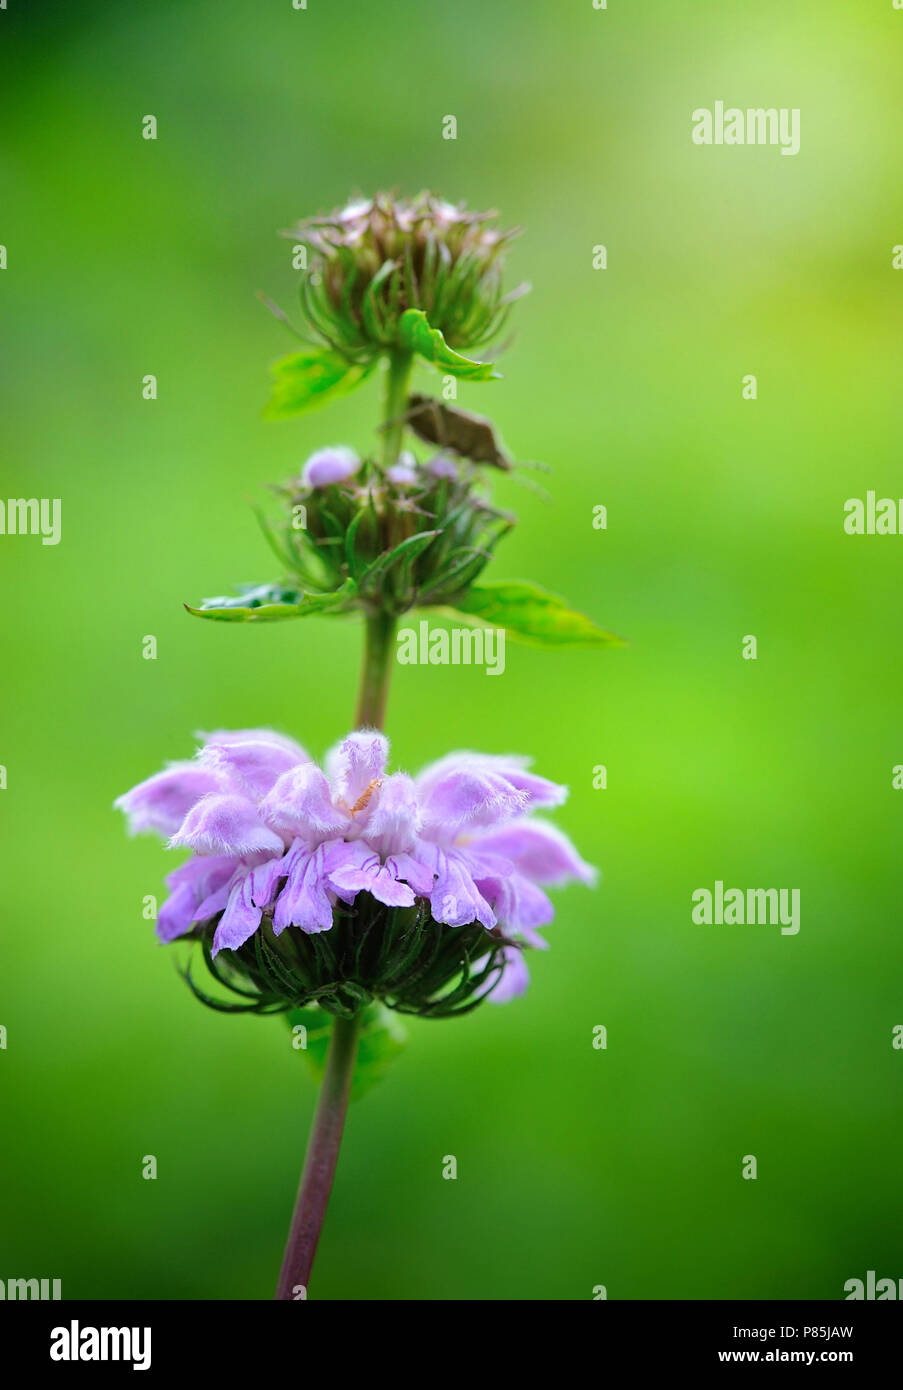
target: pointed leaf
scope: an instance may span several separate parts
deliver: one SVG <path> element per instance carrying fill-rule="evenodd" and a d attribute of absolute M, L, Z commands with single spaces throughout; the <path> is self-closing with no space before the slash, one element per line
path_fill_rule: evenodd
<path fill-rule="evenodd" d="M 274 380 L 272 396 L 263 413 L 269 418 L 288 418 L 320 405 L 331 399 L 349 392 L 359 386 L 374 367 L 375 361 L 363 364 L 354 363 L 333 349 L 323 348 L 292 353 L 276 362 L 271 369 Z"/>
<path fill-rule="evenodd" d="M 491 585 L 472 587 L 455 606 L 456 611 L 462 612 L 488 626 L 502 627 L 515 638 L 543 647 L 560 646 L 618 647 L 625 645 L 623 639 L 598 627 L 588 616 L 570 607 L 565 600 L 534 585 L 523 581 L 509 581 Z"/>
<path fill-rule="evenodd" d="M 204 600 L 200 607 L 184 606 L 191 615 L 222 622 L 266 622 L 342 611 L 354 596 L 355 586 L 349 579 L 338 589 L 330 593 L 316 594 L 285 585 L 263 585 L 245 589 L 237 595 Z"/>
<path fill-rule="evenodd" d="M 395 566 L 404 562 L 409 565 L 425 550 L 429 547 L 441 532 L 432 530 L 417 533 L 407 538 L 392 549 L 384 552 L 365 570 L 359 581 L 359 588 L 371 587 L 377 579 L 382 580 Z"/>
<path fill-rule="evenodd" d="M 492 363 L 475 361 L 457 352 L 447 344 L 441 331 L 431 326 L 424 311 L 416 309 L 408 309 L 401 317 L 399 324 L 399 333 L 402 346 L 419 355 L 445 373 L 475 381 L 497 378 L 501 376 Z"/>

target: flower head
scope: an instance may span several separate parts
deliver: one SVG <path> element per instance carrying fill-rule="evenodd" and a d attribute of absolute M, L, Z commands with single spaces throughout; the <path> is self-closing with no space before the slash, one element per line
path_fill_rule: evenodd
<path fill-rule="evenodd" d="M 418 606 L 451 605 L 476 581 L 490 561 L 498 542 L 515 524 L 514 516 L 491 505 L 486 496 L 485 475 L 477 467 L 440 456 L 422 465 L 410 451 L 403 452 L 397 463 L 384 470 L 372 461 L 361 462 L 351 449 L 335 447 L 317 452 L 304 463 L 299 476 L 280 489 L 287 508 L 279 529 L 281 551 L 291 558 L 296 572 L 310 591 L 341 595 L 341 610 L 377 608 L 397 616 Z M 294 524 L 298 514 L 304 517 L 303 529 Z M 226 600 L 208 600 L 224 607 Z M 246 592 L 239 601 L 249 602 Z"/>
<path fill-rule="evenodd" d="M 380 732 L 354 731 L 329 753 L 321 769 L 297 743 L 267 729 L 209 735 L 193 763 L 176 763 L 117 799 L 133 828 L 168 835 L 170 847 L 190 849 L 193 856 L 166 878 L 170 894 L 160 910 L 156 932 L 165 943 L 186 935 L 202 939 L 216 978 L 246 992 L 251 982 L 261 1004 L 284 1006 L 314 1001 L 335 1012 L 351 1011 L 374 996 L 406 1011 L 434 1014 L 460 1011 L 486 997 L 507 1000 L 527 988 L 523 948 L 546 946 L 539 932 L 555 914 L 543 887 L 595 877 L 564 834 L 533 814 L 562 804 L 566 789 L 531 772 L 526 759 L 466 752 L 450 754 L 415 776 L 388 771 L 389 742 Z M 328 932 L 329 947 L 315 944 Z"/>
<path fill-rule="evenodd" d="M 471 349 L 493 338 L 503 325 L 511 297 L 501 295 L 502 252 L 518 230 L 501 231 L 494 227 L 496 212 L 474 212 L 426 193 L 404 200 L 382 193 L 371 199 L 358 199 L 328 215 L 304 219 L 284 234 L 310 251 L 311 259 L 301 283 L 301 299 L 307 317 L 324 339 L 358 362 L 400 346 L 400 319 L 408 309 L 424 311 L 432 327 L 439 330 L 452 349 Z"/>

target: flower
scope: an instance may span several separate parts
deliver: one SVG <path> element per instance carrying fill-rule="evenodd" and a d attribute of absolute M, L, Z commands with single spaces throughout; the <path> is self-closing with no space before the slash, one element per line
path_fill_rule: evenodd
<path fill-rule="evenodd" d="M 352 477 L 360 470 L 362 461 L 352 449 L 342 446 L 333 446 L 316 451 L 305 463 L 302 473 L 302 481 L 305 486 L 312 488 L 318 488 L 342 482 Z"/>
<path fill-rule="evenodd" d="M 396 463 L 386 470 L 386 476 L 389 482 L 397 486 L 404 486 L 415 485 L 419 480 L 417 461 L 415 456 L 409 451 L 402 451 Z"/>
<path fill-rule="evenodd" d="M 347 1003 L 348 989 L 408 1000 L 415 970 L 399 978 L 398 960 L 424 967 L 427 993 L 416 994 L 423 1011 L 437 1011 L 437 993 L 463 968 L 472 1001 L 490 995 L 498 1002 L 523 992 L 528 980 L 522 948 L 546 946 L 539 932 L 555 915 L 543 886 L 595 879 L 563 832 L 533 814 L 562 804 L 567 789 L 531 772 L 527 758 L 452 752 L 414 777 L 388 770 L 389 742 L 383 734 L 365 729 L 348 734 L 318 766 L 297 742 L 263 729 L 208 734 L 194 762 L 173 764 L 116 800 L 134 831 L 150 830 L 168 837 L 170 847 L 191 849 L 192 857 L 166 878 L 170 894 L 160 909 L 156 932 L 162 941 L 209 932 L 210 962 L 222 951 L 240 954 L 243 970 L 264 959 L 270 984 L 277 971 L 297 970 L 297 954 L 305 939 L 341 930 L 335 951 L 354 946 L 354 972 L 330 963 L 329 987 Z M 362 964 L 365 935 L 378 926 L 378 939 L 369 970 Z M 306 997 L 304 980 L 293 976 L 298 987 L 289 1000 Z M 288 933 L 281 958 L 279 938 Z"/>
<path fill-rule="evenodd" d="M 298 476 L 280 488 L 285 510 L 276 527 L 281 552 L 289 556 L 296 576 L 308 592 L 342 594 L 336 612 L 355 607 L 400 615 L 413 607 L 453 605 L 488 566 L 498 542 L 516 524 L 513 515 L 495 508 L 486 500 L 484 475 L 475 467 L 439 456 L 422 466 L 409 450 L 385 471 L 371 460 L 361 462 L 351 448 L 335 447 L 313 454 Z M 246 604 L 259 593 L 265 601 L 276 602 L 275 587 L 269 595 L 263 587 L 242 593 L 238 600 L 208 600 L 206 605 Z M 305 518 L 302 529 L 295 523 L 299 513 Z"/>
<path fill-rule="evenodd" d="M 456 479 L 459 473 L 459 467 L 447 454 L 440 451 L 424 464 L 424 468 L 433 478 Z"/>
<path fill-rule="evenodd" d="M 504 324 L 510 303 L 528 287 L 522 286 L 505 297 L 501 292 L 501 268 L 505 249 L 519 229 L 500 231 L 493 226 L 496 212 L 473 212 L 424 192 L 412 199 L 399 199 L 382 192 L 371 199 L 358 199 L 328 215 L 305 219 L 283 233 L 310 251 L 310 262 L 301 280 L 301 302 L 307 319 L 324 340 L 353 360 L 366 362 L 400 344 L 400 319 L 409 308 L 424 311 L 432 327 L 441 331 L 451 348 L 474 348 L 496 336 Z"/>

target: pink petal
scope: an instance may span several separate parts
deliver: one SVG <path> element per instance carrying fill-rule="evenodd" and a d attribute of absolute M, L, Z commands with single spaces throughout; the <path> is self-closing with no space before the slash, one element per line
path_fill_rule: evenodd
<path fill-rule="evenodd" d="M 167 837 L 177 831 L 191 807 L 205 795 L 222 788 L 222 779 L 215 771 L 192 762 L 177 762 L 141 783 L 115 800 L 114 805 L 128 816 L 130 833 L 152 831 Z"/>
<path fill-rule="evenodd" d="M 554 917 L 554 906 L 541 888 L 519 873 L 514 873 L 501 877 L 479 877 L 479 870 L 474 868 L 474 880 L 477 887 L 491 905 L 500 924 L 508 931 L 518 931 L 525 935 L 535 933 L 535 929 L 552 921 Z M 538 938 L 539 942 L 543 948 L 547 943 Z"/>
<path fill-rule="evenodd" d="M 310 761 L 309 756 L 300 744 L 289 736 L 267 728 L 256 728 L 243 730 L 218 730 L 206 733 L 198 732 L 195 736 L 202 745 L 209 744 L 223 745 L 253 741 L 267 742 L 293 753 L 298 761 Z"/>
<path fill-rule="evenodd" d="M 434 882 L 434 875 L 429 867 L 411 853 L 391 854 L 386 860 L 386 867 L 395 878 L 406 881 L 418 896 L 429 896 L 433 890 Z"/>
<path fill-rule="evenodd" d="M 182 825 L 170 841 L 170 847 L 189 847 L 199 854 L 246 856 L 258 853 L 282 854 L 284 850 L 283 840 L 261 821 L 253 804 L 244 797 L 231 794 L 206 796 L 190 810 Z"/>
<path fill-rule="evenodd" d="M 264 909 L 269 907 L 276 891 L 276 887 L 280 879 L 286 875 L 285 856 L 279 856 L 253 868 L 250 877 L 250 895 L 254 906 Z"/>
<path fill-rule="evenodd" d="M 358 841 L 340 848 L 346 851 L 353 850 L 354 855 L 339 856 L 333 852 L 329 877 L 330 884 L 339 890 L 352 892 L 367 891 L 379 901 L 388 906 L 411 906 L 414 902 L 414 894 L 408 885 L 397 882 L 389 869 L 382 865 L 378 855 L 371 851 L 367 854 L 364 842 Z"/>
<path fill-rule="evenodd" d="M 523 994 L 529 986 L 529 973 L 524 960 L 523 952 L 515 946 L 506 946 L 503 950 L 504 966 L 496 984 L 489 992 L 488 997 L 491 1002 L 498 1004 L 505 1003 Z"/>
<path fill-rule="evenodd" d="M 327 755 L 327 768 L 335 796 L 351 812 L 382 775 L 388 759 L 389 743 L 384 735 L 375 731 L 364 730 L 352 733 Z"/>
<path fill-rule="evenodd" d="M 496 825 L 524 813 L 529 797 L 497 774 L 472 767 L 463 767 L 449 771 L 431 782 L 422 794 L 423 832 L 426 837 L 446 843 L 462 833 Z"/>
<path fill-rule="evenodd" d="M 213 736 L 200 751 L 198 756 L 202 765 L 213 769 L 229 781 L 231 787 L 256 801 L 265 796 L 282 773 L 309 759 L 300 746 L 264 731 L 249 731 L 245 738 L 232 734 Z"/>
<path fill-rule="evenodd" d="M 423 769 L 417 780 L 418 788 L 424 793 L 428 793 L 432 786 L 452 773 L 460 773 L 468 770 L 489 773 L 502 778 L 518 791 L 525 794 L 524 811 L 541 806 L 558 806 L 567 799 L 568 788 L 528 772 L 530 759 L 516 755 L 493 755 L 462 751 L 452 753 Z"/>
<path fill-rule="evenodd" d="M 262 915 L 261 909 L 255 906 L 252 900 L 251 885 L 252 873 L 248 870 L 238 876 L 233 884 L 226 907 L 214 933 L 211 955 L 215 956 L 222 949 L 238 949 L 259 927 Z"/>
<path fill-rule="evenodd" d="M 421 824 L 415 784 L 407 774 L 398 773 L 385 778 L 365 809 L 355 820 L 364 825 L 366 840 L 382 858 L 391 853 L 409 851 L 414 845 Z"/>
<path fill-rule="evenodd" d="M 295 767 L 282 774 L 258 807 L 259 815 L 273 828 L 293 838 L 299 836 L 313 843 L 345 834 L 351 827 L 350 818 L 333 805 L 329 785 L 324 773 L 312 762 Z"/>
<path fill-rule="evenodd" d="M 592 885 L 596 877 L 596 870 L 582 860 L 568 837 L 556 827 L 541 821 L 523 820 L 490 831 L 472 842 L 471 849 L 482 851 L 487 850 L 501 855 L 513 863 L 517 869 L 535 882 L 553 885 L 576 879 Z"/>
<path fill-rule="evenodd" d="M 310 934 L 330 929 L 333 921 L 332 904 L 327 894 L 323 867 L 324 846 L 312 850 L 300 840 L 296 840 L 284 861 L 288 879 L 277 899 L 273 922 L 274 934 L 279 935 L 288 926 L 295 926 Z"/>
<path fill-rule="evenodd" d="M 161 906 L 156 923 L 156 934 L 166 944 L 187 932 L 194 921 L 199 920 L 198 908 L 210 895 L 228 883 L 235 869 L 235 860 L 231 858 L 193 857 L 167 876 L 165 882 L 171 893 Z"/>
<path fill-rule="evenodd" d="M 465 863 L 457 853 L 446 851 L 437 846 L 424 844 L 422 848 L 425 854 L 432 850 L 431 870 L 435 873 L 435 883 L 429 896 L 432 918 L 438 922 L 453 926 L 461 926 L 478 919 L 487 930 L 496 925 L 496 916 L 474 882 Z"/>

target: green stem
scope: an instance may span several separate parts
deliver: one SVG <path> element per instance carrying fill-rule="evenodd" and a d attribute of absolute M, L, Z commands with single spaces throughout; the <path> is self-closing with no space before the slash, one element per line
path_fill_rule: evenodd
<path fill-rule="evenodd" d="M 336 1168 L 359 1041 L 359 1018 L 336 1017 L 333 1023 L 323 1080 L 286 1248 L 275 1296 L 275 1300 L 294 1301 L 306 1297 L 309 1279 Z"/>
<path fill-rule="evenodd" d="M 364 656 L 354 728 L 370 727 L 380 730 L 383 726 L 392 666 L 394 637 L 396 622 L 392 616 L 380 611 L 368 614 L 365 620 L 365 633 Z"/>
<path fill-rule="evenodd" d="M 413 354 L 400 350 L 392 353 L 389 358 L 389 366 L 386 375 L 385 406 L 382 467 L 387 468 L 397 462 L 404 434 L 407 403 L 408 384 L 413 364 Z"/>
<path fill-rule="evenodd" d="M 368 727 L 381 729 L 384 722 L 393 655 L 392 648 L 396 624 L 395 619 L 380 609 L 366 616 L 364 656 L 354 728 Z M 383 438 L 383 468 L 391 467 L 398 460 L 404 435 L 408 385 L 413 363 L 413 354 L 398 349 L 390 354 L 386 377 Z"/>

